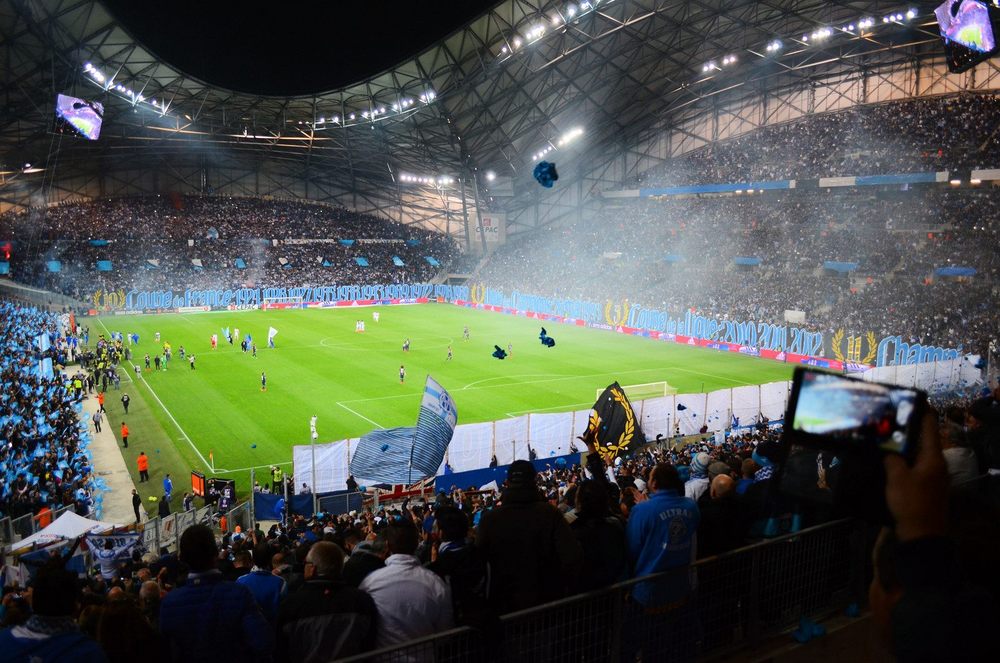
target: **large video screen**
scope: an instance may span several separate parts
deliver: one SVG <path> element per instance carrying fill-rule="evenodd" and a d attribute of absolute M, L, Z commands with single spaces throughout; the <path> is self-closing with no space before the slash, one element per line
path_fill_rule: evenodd
<path fill-rule="evenodd" d="M 57 97 L 55 130 L 60 133 L 67 133 L 80 136 L 89 140 L 97 140 L 100 135 L 104 111 L 103 105 L 97 102 L 59 94 Z"/>
<path fill-rule="evenodd" d="M 980 0 L 947 0 L 935 10 L 941 36 L 944 41 L 946 56 L 950 72 L 960 73 L 969 69 L 991 57 L 996 52 L 996 43 L 989 9 L 986 3 Z"/>

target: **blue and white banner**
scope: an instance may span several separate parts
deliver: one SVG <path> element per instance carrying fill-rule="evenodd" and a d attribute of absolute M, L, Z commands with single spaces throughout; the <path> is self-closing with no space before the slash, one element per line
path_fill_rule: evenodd
<path fill-rule="evenodd" d="M 439 467 L 450 442 L 455 433 L 455 426 L 458 422 L 458 412 L 455 408 L 455 401 L 451 400 L 451 395 L 435 379 L 428 375 L 426 384 L 424 384 L 424 397 L 420 404 L 420 414 L 417 418 L 417 430 L 415 447 L 421 451 L 418 465 L 417 454 L 414 454 L 414 466 L 419 467 L 425 476 L 433 476 Z"/>
<path fill-rule="evenodd" d="M 409 484 L 435 475 L 443 460 L 457 423 L 457 410 L 448 392 L 428 375 L 416 426 L 373 431 L 362 437 L 350 462 L 350 472 L 355 478 L 389 484 Z"/>
<path fill-rule="evenodd" d="M 125 533 L 109 535 L 86 535 L 87 545 L 95 559 L 105 559 L 122 560 L 130 558 L 134 550 L 144 550 L 140 533 Z M 113 543 L 111 549 L 106 549 L 106 545 L 109 540 Z"/>

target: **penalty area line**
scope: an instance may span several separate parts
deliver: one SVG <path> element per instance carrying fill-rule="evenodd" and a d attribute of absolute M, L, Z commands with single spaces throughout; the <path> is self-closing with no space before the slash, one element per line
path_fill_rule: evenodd
<path fill-rule="evenodd" d="M 216 473 L 232 473 L 241 472 L 270 467 L 277 465 L 278 466 L 293 465 L 293 461 L 289 461 L 285 462 L 278 462 L 267 464 L 248 467 L 233 469 L 223 469 L 217 468 L 213 471 Z"/>
<path fill-rule="evenodd" d="M 347 406 L 342 402 L 338 402 L 337 405 L 357 416 L 374 425 L 380 429 L 385 429 L 385 427 L 356 411 Z"/>

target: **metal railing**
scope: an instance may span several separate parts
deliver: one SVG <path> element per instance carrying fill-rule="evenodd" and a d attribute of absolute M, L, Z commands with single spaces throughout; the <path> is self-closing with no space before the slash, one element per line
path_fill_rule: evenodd
<path fill-rule="evenodd" d="M 844 519 L 696 562 L 692 567 L 627 582 L 501 617 L 495 627 L 484 630 L 462 627 L 402 645 L 344 659 L 351 662 L 433 661 L 440 663 L 475 661 L 552 661 L 635 660 L 635 656 L 654 661 L 693 660 L 749 646 L 766 637 L 785 631 L 803 617 L 820 618 L 864 601 L 869 573 L 869 552 L 874 534 L 869 526 Z M 679 573 L 692 575 L 696 589 L 686 598 L 658 611 L 647 611 L 629 597 L 637 582 L 667 581 Z"/>

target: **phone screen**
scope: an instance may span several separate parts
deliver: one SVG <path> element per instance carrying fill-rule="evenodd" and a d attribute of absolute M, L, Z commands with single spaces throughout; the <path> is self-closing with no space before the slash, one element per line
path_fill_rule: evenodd
<path fill-rule="evenodd" d="M 873 445 L 884 451 L 905 454 L 909 435 L 910 420 L 915 410 L 920 393 L 916 390 L 866 382 L 836 375 L 814 372 L 803 372 L 792 424 L 793 430 L 824 437 L 833 442 L 841 441 L 854 444 Z"/>

